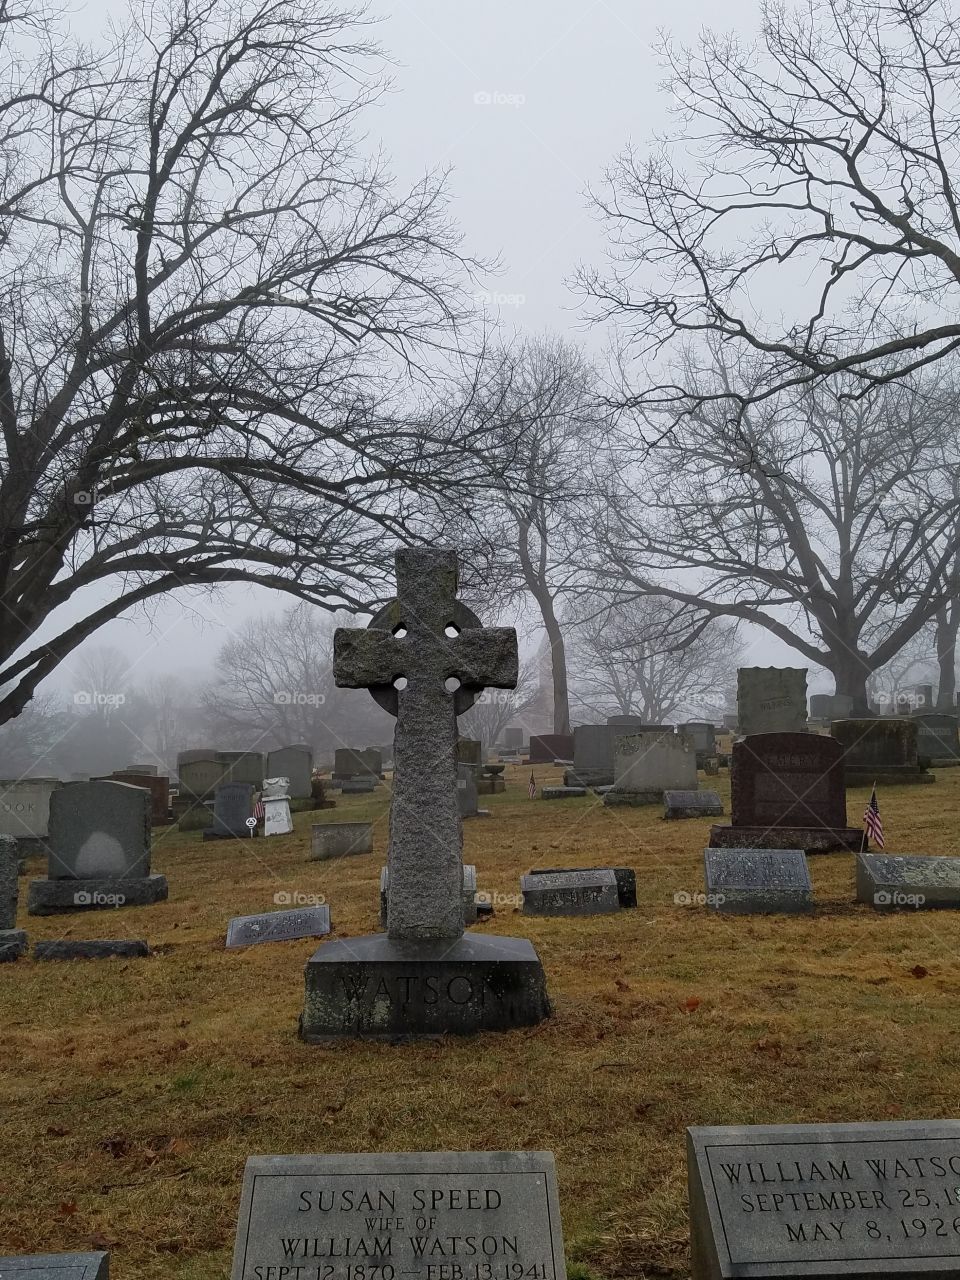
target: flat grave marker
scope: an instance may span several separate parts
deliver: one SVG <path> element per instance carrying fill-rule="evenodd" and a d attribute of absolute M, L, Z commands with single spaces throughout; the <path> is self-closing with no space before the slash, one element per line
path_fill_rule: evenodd
<path fill-rule="evenodd" d="M 708 816 L 722 816 L 724 812 L 722 800 L 717 792 L 708 790 L 666 790 L 663 795 L 665 819 L 681 819 Z"/>
<path fill-rule="evenodd" d="M 620 911 L 620 902 L 616 876 L 611 869 L 590 869 L 542 873 L 521 876 L 522 913 L 526 915 L 559 916 L 577 916 L 603 914 Z"/>
<path fill-rule="evenodd" d="M 804 851 L 796 849 L 725 849 L 707 848 L 704 852 L 704 860 L 707 902 L 712 909 L 730 914 L 783 913 L 793 914 L 812 910 L 814 905 L 812 885 Z"/>
<path fill-rule="evenodd" d="M 329 904 L 322 904 L 303 908 L 276 911 L 232 918 L 227 924 L 226 949 L 236 949 L 267 942 L 274 942 L 326 936 L 332 929 Z"/>
<path fill-rule="evenodd" d="M 108 1280 L 109 1264 L 109 1254 L 105 1252 L 91 1252 L 0 1257 L 0 1280 Z"/>
<path fill-rule="evenodd" d="M 877 854 L 860 853 L 856 860 L 857 901 L 868 904 L 879 910 L 894 910 L 898 908 L 960 908 L 960 858 L 950 857 Z"/>
<path fill-rule="evenodd" d="M 365 1276 L 389 1280 L 567 1280 L 553 1155 L 543 1152 L 442 1153 L 252 1156 L 245 1168 L 231 1280 L 337 1280 L 359 1269 L 330 1265 L 352 1257 L 365 1265 Z"/>
<path fill-rule="evenodd" d="M 960 1120 L 868 1123 L 697 1127 L 687 1129 L 687 1147 L 693 1280 L 725 1280 L 772 1277 L 782 1280 L 804 1277 L 912 1277 L 929 1274 L 956 1277 L 960 1263 Z"/>

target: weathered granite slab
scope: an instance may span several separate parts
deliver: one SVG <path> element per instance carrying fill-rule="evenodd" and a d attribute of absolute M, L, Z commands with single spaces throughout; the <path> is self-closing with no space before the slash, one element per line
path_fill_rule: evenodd
<path fill-rule="evenodd" d="M 718 793 L 707 790 L 668 790 L 663 793 L 665 819 L 681 819 L 723 815 L 724 809 L 722 801 Z"/>
<path fill-rule="evenodd" d="M 477 891 L 477 870 L 475 864 L 463 864 L 463 892 L 464 924 L 468 927 L 477 922 L 478 914 Z M 388 929 L 389 868 L 385 866 L 381 868 L 380 887 L 380 921 L 382 929 Z"/>
<path fill-rule="evenodd" d="M 166 877 L 155 874 L 139 879 L 41 879 L 30 882 L 28 896 L 28 915 L 44 915 L 68 912 L 150 905 L 167 899 L 169 891 Z"/>
<path fill-rule="evenodd" d="M 307 963 L 305 1005 L 300 1021 L 300 1036 L 312 1044 L 348 1037 L 400 1040 L 414 1037 L 496 1031 L 536 1024 L 551 1014 L 542 964 L 528 939 L 468 935 L 455 940 L 404 940 L 378 934 L 327 943 Z"/>
<path fill-rule="evenodd" d="M 618 899 L 621 908 L 628 909 L 637 907 L 637 890 L 636 873 L 633 868 L 625 867 L 599 868 L 578 867 L 574 868 L 544 868 L 532 868 L 528 873 L 529 876 L 548 875 L 561 875 L 570 872 L 587 873 L 599 870 L 612 870 L 617 883 Z"/>
<path fill-rule="evenodd" d="M 740 734 L 805 731 L 807 721 L 807 672 L 805 668 L 738 668 L 737 709 Z"/>
<path fill-rule="evenodd" d="M 25 954 L 28 944 L 28 936 L 25 930 L 18 929 L 0 930 L 0 963 L 13 961 Z"/>
<path fill-rule="evenodd" d="M 332 928 L 329 904 L 291 909 L 233 918 L 227 924 L 226 949 L 238 949 L 257 944 L 324 936 L 330 933 Z"/>
<path fill-rule="evenodd" d="M 616 877 L 611 869 L 591 869 L 580 871 L 560 871 L 521 876 L 521 889 L 523 900 L 522 913 L 526 915 L 567 916 L 595 915 L 620 911 L 620 903 Z"/>
<path fill-rule="evenodd" d="M 719 912 L 741 914 L 764 913 L 799 913 L 814 910 L 813 891 L 805 856 L 802 850 L 782 849 L 757 850 L 706 848 L 704 854 L 707 904 Z"/>
<path fill-rule="evenodd" d="M 960 1200 L 960 1120 L 814 1125 L 695 1127 L 687 1130 L 687 1147 L 693 1280 L 790 1280 L 808 1277 L 910 1278 L 930 1274 L 955 1277 L 960 1269 Z"/>
<path fill-rule="evenodd" d="M 881 910 L 894 910 L 898 908 L 960 908 L 960 857 L 950 857 L 859 853 L 856 862 L 857 900 Z"/>
<path fill-rule="evenodd" d="M 565 1280 L 564 1254 L 554 1159 L 548 1152 L 519 1152 L 354 1154 L 250 1157 L 245 1168 L 231 1280 L 455 1280 L 470 1280 L 475 1268 L 477 1280 Z M 365 1259 L 351 1265 L 323 1261 Z"/>
<path fill-rule="evenodd" d="M 573 798 L 583 797 L 587 795 L 587 788 L 584 786 L 545 786 L 541 788 L 540 793 L 542 799 L 547 800 Z"/>
<path fill-rule="evenodd" d="M 36 942 L 33 955 L 35 960 L 57 960 L 123 958 L 138 958 L 150 956 L 150 949 L 146 941 L 130 939 L 124 940 L 86 940 L 62 939 Z"/>
<path fill-rule="evenodd" d="M 105 1252 L 86 1253 L 42 1254 L 19 1256 L 0 1257 L 0 1280 L 108 1280 L 109 1264 L 109 1254 Z"/>
<path fill-rule="evenodd" d="M 346 822 L 342 823 L 325 823 L 313 825 L 311 829 L 311 850 L 308 860 L 327 860 L 341 857 L 368 854 L 373 851 L 373 824 L 368 822 Z"/>

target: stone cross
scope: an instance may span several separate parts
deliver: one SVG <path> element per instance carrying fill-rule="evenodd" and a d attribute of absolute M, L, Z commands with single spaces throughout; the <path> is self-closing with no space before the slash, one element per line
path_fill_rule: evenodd
<path fill-rule="evenodd" d="M 378 701 L 397 716 L 394 752 L 394 783 L 390 814 L 388 932 L 391 939 L 459 939 L 464 931 L 463 909 L 462 826 L 457 795 L 457 715 L 467 710 L 484 687 L 515 688 L 518 677 L 518 646 L 514 628 L 482 628 L 478 619 L 457 600 L 457 557 L 453 550 L 404 549 L 396 553 L 397 597 L 374 618 L 368 629 L 337 629 L 334 640 L 334 676 L 339 687 L 369 688 Z"/>

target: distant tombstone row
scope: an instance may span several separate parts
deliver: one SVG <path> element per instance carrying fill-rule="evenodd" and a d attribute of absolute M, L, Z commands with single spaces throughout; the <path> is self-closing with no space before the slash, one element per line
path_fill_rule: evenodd
<path fill-rule="evenodd" d="M 625 734 L 652 727 L 643 723 L 641 716 L 621 716 L 609 717 L 605 724 L 592 724 L 576 726 L 574 730 L 572 752 L 573 767 L 564 774 L 565 785 L 593 787 L 613 785 L 615 779 L 614 746 L 617 739 Z M 652 726 L 663 730 L 669 726 Z"/>
<path fill-rule="evenodd" d="M 839 849 L 857 850 L 862 842 L 862 829 L 847 827 L 843 746 L 834 738 L 812 733 L 767 733 L 751 735 L 733 744 L 731 760 L 731 825 L 711 827 L 710 847 L 733 848 L 801 849 L 810 852 L 827 852 Z"/>
<path fill-rule="evenodd" d="M 53 794 L 63 785 L 58 778 L 27 778 L 0 782 L 0 834 L 14 837 L 18 843 L 19 854 L 21 858 L 37 853 L 46 853 L 49 828 L 50 801 Z"/>
<path fill-rule="evenodd" d="M 49 832 L 48 877 L 30 882 L 27 911 L 34 915 L 135 905 L 147 905 L 167 898 L 167 879 L 150 873 L 151 843 L 151 798 L 148 790 L 113 780 L 67 783 L 51 796 Z"/>

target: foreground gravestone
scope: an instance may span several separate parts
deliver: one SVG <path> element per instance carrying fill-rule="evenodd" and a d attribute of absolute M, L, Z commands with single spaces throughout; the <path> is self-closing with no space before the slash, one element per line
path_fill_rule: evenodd
<path fill-rule="evenodd" d="M 253 816 L 254 798 L 254 785 L 248 782 L 227 782 L 217 785 L 214 794 L 213 826 L 203 832 L 203 840 L 248 839 L 254 835 L 255 829 L 247 821 Z"/>
<path fill-rule="evenodd" d="M 51 797 L 48 869 L 48 879 L 32 881 L 29 888 L 28 913 L 35 915 L 151 904 L 168 898 L 168 885 L 164 876 L 150 874 L 151 842 L 151 795 L 144 789 L 113 781 L 68 782 Z"/>
<path fill-rule="evenodd" d="M 663 794 L 665 819 L 682 819 L 709 816 L 721 816 L 724 812 L 722 800 L 717 792 L 706 790 L 666 790 Z"/>
<path fill-rule="evenodd" d="M 918 727 L 915 720 L 884 717 L 873 719 L 853 719 L 836 721 L 831 724 L 831 735 L 840 742 L 843 752 L 846 786 L 872 786 L 873 782 L 904 784 L 925 784 L 935 782 L 935 777 L 920 765 L 918 753 Z"/>
<path fill-rule="evenodd" d="M 294 940 L 312 937 L 322 937 L 330 933 L 332 927 L 329 905 L 324 904 L 298 909 L 277 911 L 232 918 L 227 925 L 226 949 L 238 949 L 262 943 Z"/>
<path fill-rule="evenodd" d="M 0 1257 L 0 1280 L 108 1280 L 109 1270 L 109 1254 L 105 1252 L 94 1252 Z"/>
<path fill-rule="evenodd" d="M 18 897 L 18 851 L 16 838 L 9 835 L 0 835 L 0 962 L 15 960 L 26 951 L 27 935 L 25 931 L 17 929 L 16 924 Z"/>
<path fill-rule="evenodd" d="M 266 774 L 269 778 L 284 777 L 288 779 L 288 793 L 291 799 L 297 800 L 310 798 L 312 793 L 313 755 L 310 746 L 298 744 L 277 749 L 269 752 L 267 758 Z"/>
<path fill-rule="evenodd" d="M 581 867 L 569 868 L 544 867 L 532 869 L 527 873 L 529 877 L 562 875 L 570 873 L 591 874 L 598 870 L 611 870 L 616 880 L 619 906 L 625 909 L 636 908 L 638 904 L 636 874 L 635 869 L 626 867 L 596 868 Z"/>
<path fill-rule="evenodd" d="M 686 1131 L 693 1280 L 775 1277 L 782 1280 L 804 1277 L 879 1277 L 956 1276 L 960 1267 L 960 1120 L 814 1125 L 695 1127 Z"/>
<path fill-rule="evenodd" d="M 475 615 L 457 600 L 457 558 L 453 551 L 403 549 L 396 554 L 397 598 L 382 608 L 366 630 L 338 629 L 334 639 L 334 676 L 339 687 L 368 688 L 379 705 L 396 716 L 389 847 L 388 933 L 328 943 L 306 966 L 306 999 L 299 1027 L 304 1040 L 318 1042 L 345 1035 L 386 1038 L 505 1029 L 537 1023 L 550 1014 L 542 965 L 528 939 L 464 937 L 463 907 L 462 830 L 456 774 L 457 716 L 470 708 L 485 686 L 515 688 L 518 675 L 517 639 L 514 629 L 483 629 Z"/>
<path fill-rule="evenodd" d="M 733 848 L 795 848 L 811 853 L 860 849 L 863 841 L 862 829 L 847 827 L 843 749 L 834 738 L 812 733 L 769 733 L 750 736 L 734 744 L 731 757 L 731 825 L 711 827 L 710 847 Z"/>
<path fill-rule="evenodd" d="M 738 668 L 737 716 L 739 732 L 744 735 L 775 732 L 804 732 L 807 725 L 807 669 L 766 667 Z"/>
<path fill-rule="evenodd" d="M 368 822 L 350 822 L 317 824 L 311 827 L 311 851 L 308 860 L 325 860 L 349 856 L 368 854 L 373 851 L 373 824 Z"/>
<path fill-rule="evenodd" d="M 522 912 L 526 915 L 561 916 L 579 916 L 611 913 L 621 910 L 616 877 L 611 869 L 592 869 L 588 870 L 568 870 L 521 876 Z"/>
<path fill-rule="evenodd" d="M 564 1254 L 554 1158 L 549 1152 L 523 1152 L 354 1154 L 250 1157 L 245 1168 L 231 1280 L 524 1280 L 565 1280 Z M 343 1259 L 359 1260 L 344 1267 Z"/>
<path fill-rule="evenodd" d="M 59 779 L 49 778 L 36 778 L 0 782 L 0 834 L 14 836 L 17 840 L 21 858 L 31 854 L 48 852 L 50 798 L 62 785 Z"/>
<path fill-rule="evenodd" d="M 812 885 L 804 851 L 796 849 L 725 849 L 706 848 L 704 854 L 707 905 L 720 912 L 736 914 L 773 913 L 793 914 L 812 911 L 814 906 Z"/>
<path fill-rule="evenodd" d="M 464 924 L 468 927 L 477 922 L 478 915 L 477 898 L 477 873 L 476 866 L 472 864 L 463 864 L 463 898 Z M 380 920 L 382 928 L 388 929 L 389 868 L 384 866 L 381 870 L 380 889 Z"/>
<path fill-rule="evenodd" d="M 949 857 L 874 854 L 863 853 L 857 855 L 856 869 L 857 901 L 868 904 L 879 910 L 951 908 L 960 908 L 960 858 Z"/>
<path fill-rule="evenodd" d="M 696 753 L 689 739 L 668 729 L 651 728 L 616 738 L 614 745 L 614 784 L 603 796 L 604 806 L 625 805 L 637 806 L 660 803 L 666 790 L 695 790 L 697 786 L 697 766 Z"/>

